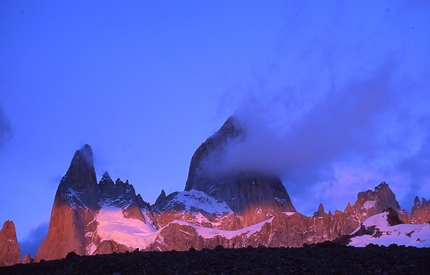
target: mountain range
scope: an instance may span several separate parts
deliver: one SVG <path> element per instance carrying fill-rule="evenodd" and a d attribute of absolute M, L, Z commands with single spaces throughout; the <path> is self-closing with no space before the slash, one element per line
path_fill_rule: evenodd
<path fill-rule="evenodd" d="M 212 249 L 220 245 L 226 248 L 255 247 L 262 245 L 269 247 L 295 247 L 327 241 L 333 241 L 356 246 L 363 246 L 370 243 L 385 244 L 396 243 L 421 247 L 430 247 L 430 203 L 425 199 L 416 197 L 410 214 L 401 208 L 387 183 L 381 183 L 372 190 L 360 192 L 355 203 L 347 205 L 344 211 L 326 212 L 321 203 L 313 216 L 305 216 L 296 211 L 286 189 L 278 176 L 255 170 L 222 171 L 209 168 L 222 160 L 221 156 L 230 142 L 240 142 L 247 137 L 246 129 L 235 117 L 230 117 L 219 130 L 198 147 L 191 160 L 189 172 L 184 191 L 167 194 L 162 190 L 154 205 L 145 202 L 130 183 L 119 179 L 113 181 L 107 172 L 97 181 L 93 160 L 93 152 L 88 144 L 75 152 L 68 170 L 61 180 L 55 196 L 47 235 L 33 259 L 28 254 L 24 258 L 24 262 L 61 259 L 71 252 L 81 255 L 89 255 L 138 250 L 155 251 L 202 249 Z M 6 221 L 0 233 L 0 266 L 14 264 L 20 262 L 20 253 L 13 222 Z"/>

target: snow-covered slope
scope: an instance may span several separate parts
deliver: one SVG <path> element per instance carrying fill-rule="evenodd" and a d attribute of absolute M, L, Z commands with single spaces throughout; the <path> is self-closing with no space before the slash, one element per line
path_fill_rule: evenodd
<path fill-rule="evenodd" d="M 363 222 L 363 225 L 369 234 L 353 237 L 348 245 L 359 247 L 363 247 L 369 244 L 385 245 L 386 246 L 393 244 L 420 247 L 430 247 L 430 224 L 400 224 L 391 226 L 387 220 L 388 212 L 384 212 L 370 217 Z M 350 235 L 353 235 L 359 231 L 361 227 L 359 227 Z"/>
<path fill-rule="evenodd" d="M 136 219 L 124 218 L 123 209 L 109 206 L 103 206 L 100 210 L 95 219 L 98 224 L 96 234 L 100 237 L 100 241 L 109 240 L 115 240 L 116 242 L 132 248 L 138 248 L 143 249 L 153 242 L 157 231 L 152 222 L 145 214 L 144 217 L 146 222 Z M 94 245 L 90 245 L 89 250 L 89 254 L 92 254 L 96 248 Z"/>
<path fill-rule="evenodd" d="M 163 231 L 167 227 L 173 224 L 175 224 L 189 227 L 194 229 L 198 235 L 204 238 L 210 238 L 223 237 L 227 239 L 233 239 L 234 237 L 243 235 L 246 238 L 260 231 L 263 225 L 272 222 L 273 218 L 270 218 L 263 222 L 238 230 L 224 230 L 202 226 L 198 226 L 189 222 L 178 220 L 174 220 L 165 226 L 157 230 L 148 216 L 144 214 L 145 222 L 138 219 L 129 219 L 124 217 L 123 210 L 117 207 L 105 206 L 99 212 L 96 217 L 96 220 L 98 224 L 96 233 L 100 239 L 100 242 L 104 241 L 113 240 L 118 243 L 131 248 L 147 249 Z M 97 247 L 93 242 L 87 249 L 89 255 L 93 254 Z"/>

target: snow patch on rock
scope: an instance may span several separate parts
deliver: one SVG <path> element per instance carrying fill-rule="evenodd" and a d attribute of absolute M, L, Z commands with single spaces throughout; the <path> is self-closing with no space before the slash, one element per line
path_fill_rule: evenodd
<path fill-rule="evenodd" d="M 286 216 L 290 216 L 297 213 L 298 212 L 283 212 Z"/>
<path fill-rule="evenodd" d="M 210 228 L 198 226 L 184 221 L 180 221 L 176 220 L 172 222 L 177 224 L 189 226 L 195 229 L 199 235 L 205 238 L 213 238 L 217 236 L 221 236 L 227 239 L 231 239 L 239 235 L 245 234 L 248 238 L 257 232 L 261 230 L 262 226 L 267 223 L 271 223 L 274 217 L 272 217 L 264 221 L 248 227 L 238 230 L 222 230 L 214 228 Z"/>
<path fill-rule="evenodd" d="M 201 191 L 195 190 L 193 189 L 189 191 L 178 192 L 174 199 L 169 202 L 168 207 L 170 207 L 178 203 L 183 204 L 186 210 L 193 211 L 200 210 L 212 214 L 229 214 L 233 212 L 228 206 L 225 202 L 221 202 Z"/>
<path fill-rule="evenodd" d="M 366 201 L 363 205 L 363 207 L 367 210 L 368 210 L 373 207 L 375 206 L 376 202 L 377 201 Z"/>

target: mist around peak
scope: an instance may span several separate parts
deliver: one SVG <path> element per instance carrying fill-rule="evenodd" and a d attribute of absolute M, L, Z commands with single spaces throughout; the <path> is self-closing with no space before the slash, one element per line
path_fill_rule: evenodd
<path fill-rule="evenodd" d="M 239 105 L 233 116 L 236 120 L 236 125 L 242 129 L 241 136 L 228 139 L 221 149 L 209 154 L 204 163 L 205 173 L 226 174 L 236 171 L 256 171 L 260 173 L 280 176 L 293 198 L 293 202 L 308 204 L 304 197 L 313 197 L 316 205 L 306 205 L 309 209 L 300 209 L 305 212 L 314 211 L 319 202 L 338 208 L 331 200 L 338 198 L 353 200 L 358 191 L 370 188 L 375 182 L 386 181 L 393 185 L 395 189 L 402 188 L 407 196 L 412 189 L 430 175 L 420 164 L 426 162 L 430 151 L 426 142 L 430 136 L 427 129 L 430 125 L 428 112 L 416 110 L 423 105 L 418 101 L 410 100 L 405 92 L 404 80 L 396 78 L 399 67 L 393 62 L 386 62 L 364 77 L 351 78 L 340 89 L 333 86 L 314 102 L 306 101 L 299 92 L 292 89 L 271 93 L 250 93 Z M 418 163 L 417 167 L 407 166 L 411 162 Z M 413 184 L 413 179 L 421 179 Z M 413 202 L 402 202 L 407 205 Z"/>

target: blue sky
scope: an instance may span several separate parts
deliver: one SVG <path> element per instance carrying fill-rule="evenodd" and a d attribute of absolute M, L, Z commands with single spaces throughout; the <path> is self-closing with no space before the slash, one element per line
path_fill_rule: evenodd
<path fill-rule="evenodd" d="M 68 167 L 75 151 L 87 143 L 93 147 L 98 178 L 107 170 L 113 179 L 129 180 L 146 201 L 154 202 L 162 188 L 168 193 L 184 189 L 190 159 L 196 148 L 232 114 L 239 116 L 252 134 L 245 144 L 231 146 L 224 163 L 229 167 L 260 167 L 280 174 L 297 210 L 311 215 L 322 201 L 327 210 L 344 209 L 347 203 L 355 201 L 357 192 L 371 189 L 382 181 L 389 183 L 403 207 L 409 211 L 415 195 L 429 198 L 430 120 L 430 4 L 426 1 L 410 1 L 374 1 L 371 5 L 362 1 L 202 1 L 72 1 L 1 1 L 0 9 L 0 222 L 13 219 L 21 242 L 35 238 L 46 228 L 57 186 Z"/>

